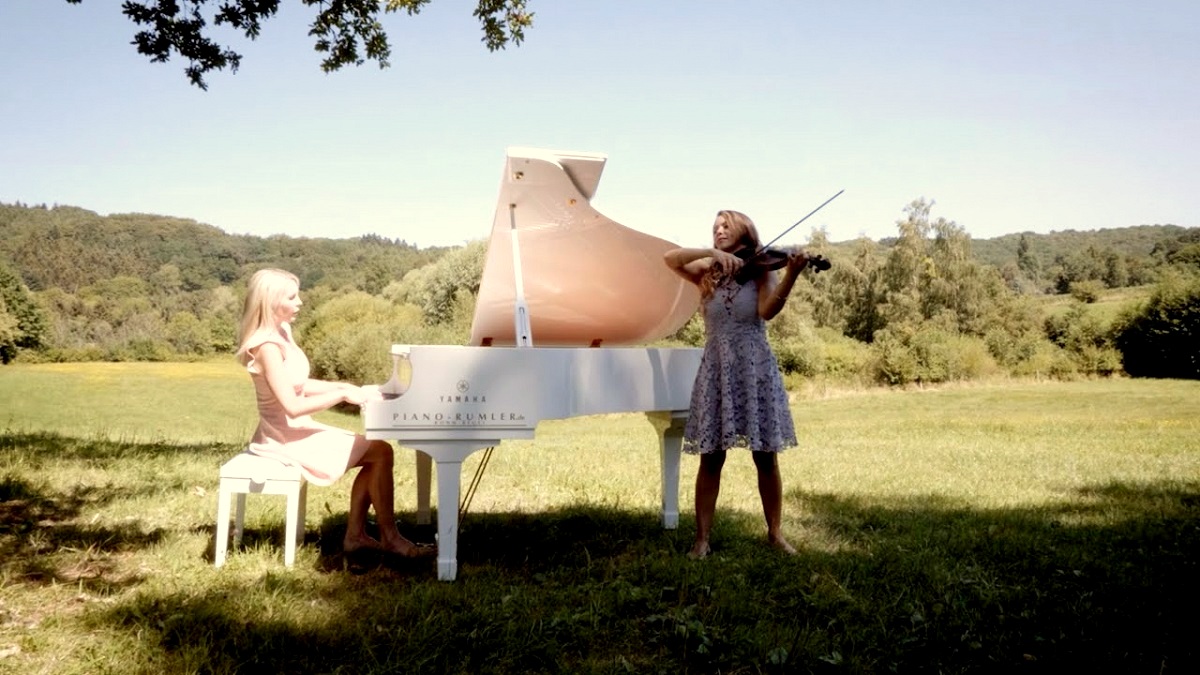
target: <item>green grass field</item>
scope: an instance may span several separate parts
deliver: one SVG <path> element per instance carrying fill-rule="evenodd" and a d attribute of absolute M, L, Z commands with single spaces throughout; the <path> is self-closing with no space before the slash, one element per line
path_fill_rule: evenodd
<path fill-rule="evenodd" d="M 1152 285 L 1107 289 L 1096 302 L 1085 305 L 1087 313 L 1096 318 L 1103 326 L 1109 326 L 1120 313 L 1149 299 L 1154 289 Z M 1050 316 L 1060 316 L 1079 302 L 1069 295 L 1047 295 L 1041 297 L 1041 304 Z"/>
<path fill-rule="evenodd" d="M 1200 669 L 1193 625 L 1200 588 L 1200 382 L 1115 379 L 1072 382 L 1008 382 L 915 391 L 865 390 L 793 404 L 802 446 L 780 456 L 786 494 L 785 531 L 800 553 L 789 557 L 767 548 L 750 457 L 734 453 L 727 464 L 711 559 L 691 561 L 690 485 L 697 459 L 684 457 L 683 522 L 677 531 L 659 527 L 657 438 L 644 415 L 615 415 L 544 422 L 535 440 L 498 447 L 461 530 L 459 578 L 438 582 L 431 562 L 355 575 L 342 570 L 339 551 L 350 481 L 309 490 L 307 538 L 292 569 L 282 566 L 282 499 L 250 497 L 245 544 L 221 570 L 211 567 L 218 466 L 241 447 L 256 422 L 249 379 L 231 362 L 195 364 L 71 364 L 0 367 L 0 673 L 687 673 L 1064 672 L 1183 673 Z M 431 534 L 413 523 L 414 473 L 411 450 L 399 449 L 396 482 L 402 529 L 418 539 Z M 330 412 L 321 420 L 358 429 L 357 416 Z"/>

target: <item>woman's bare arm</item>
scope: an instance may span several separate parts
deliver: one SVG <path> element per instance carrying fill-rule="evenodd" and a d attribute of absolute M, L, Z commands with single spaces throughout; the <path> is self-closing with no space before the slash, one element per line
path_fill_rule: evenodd
<path fill-rule="evenodd" d="M 800 272 L 807 265 L 808 257 L 804 252 L 798 252 L 789 256 L 782 279 L 776 282 L 774 273 L 767 272 L 764 279 L 760 280 L 758 290 L 758 314 L 765 320 L 773 319 L 782 310 Z"/>
<path fill-rule="evenodd" d="M 715 265 L 724 271 L 731 274 L 736 272 L 742 265 L 743 261 L 732 254 L 715 248 L 677 248 L 667 251 L 664 255 L 664 261 L 668 267 L 687 280 L 698 285 L 706 273 Z"/>
<path fill-rule="evenodd" d="M 254 357 L 272 392 L 276 396 L 285 412 L 291 417 L 299 417 L 322 411 L 342 402 L 359 402 L 364 396 L 359 393 L 359 388 L 350 386 L 333 388 L 318 392 L 309 392 L 306 387 L 305 396 L 298 395 L 287 375 L 282 349 L 277 344 L 265 343 L 254 350 Z"/>

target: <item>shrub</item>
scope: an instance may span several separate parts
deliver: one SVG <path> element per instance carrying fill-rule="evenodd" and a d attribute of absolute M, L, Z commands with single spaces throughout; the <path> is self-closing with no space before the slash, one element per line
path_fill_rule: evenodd
<path fill-rule="evenodd" d="M 1052 316 L 1046 320 L 1046 333 L 1049 340 L 1064 350 L 1074 362 L 1079 373 L 1107 375 L 1121 370 L 1121 357 L 1113 347 L 1109 331 L 1098 317 L 1088 311 L 1083 303 L 1076 303 L 1060 316 Z"/>
<path fill-rule="evenodd" d="M 898 385 L 913 383 L 938 383 L 973 379 L 994 373 L 998 369 L 983 340 L 960 335 L 935 326 L 921 326 L 915 329 L 903 330 L 884 329 L 876 333 L 876 339 L 872 346 L 873 359 L 870 366 L 875 380 L 885 384 Z"/>
<path fill-rule="evenodd" d="M 190 312 L 178 312 L 170 317 L 165 327 L 167 339 L 174 351 L 184 355 L 207 355 L 213 352 L 211 328 Z"/>
<path fill-rule="evenodd" d="M 1067 351 L 1048 341 L 1043 340 L 1037 343 L 1028 357 L 1012 365 L 1009 371 L 1015 376 L 1068 380 L 1075 379 L 1079 374 L 1078 366 Z"/>
<path fill-rule="evenodd" d="M 1121 354 L 1125 371 L 1132 376 L 1195 379 L 1200 379 L 1200 277 L 1173 275 L 1160 282 L 1144 305 L 1133 307 L 1121 313 L 1113 323 L 1112 340 Z"/>
<path fill-rule="evenodd" d="M 702 313 L 698 311 L 669 339 L 694 347 L 703 347 L 705 340 L 703 317 Z"/>
<path fill-rule="evenodd" d="M 1081 302 L 1090 304 L 1096 302 L 1101 296 L 1105 288 L 1104 284 L 1099 280 L 1083 280 L 1069 283 L 1069 293 L 1072 298 Z"/>
<path fill-rule="evenodd" d="M 1122 370 L 1122 360 L 1120 352 L 1113 347 L 1105 346 L 1085 345 L 1070 354 L 1070 358 L 1078 365 L 1078 369 L 1084 373 L 1099 375 L 1110 375 Z"/>
<path fill-rule="evenodd" d="M 146 362 L 164 362 L 172 360 L 174 353 L 171 348 L 164 340 L 152 338 L 134 338 L 112 347 L 106 353 L 105 360 L 119 362 L 141 361 Z"/>
<path fill-rule="evenodd" d="M 848 381 L 860 380 L 866 371 L 871 358 L 871 350 L 869 345 L 844 335 L 833 329 L 826 328 L 817 330 L 822 350 L 823 375 L 834 379 Z"/>
<path fill-rule="evenodd" d="M 1045 338 L 1032 334 L 1016 335 L 999 327 L 988 331 L 983 339 L 989 353 L 998 364 L 1010 369 L 1033 357 L 1041 344 L 1046 342 Z"/>
<path fill-rule="evenodd" d="M 819 340 L 813 332 L 811 328 L 806 325 L 792 331 L 788 337 L 781 337 L 774 335 L 769 335 L 769 342 L 783 373 L 797 373 L 803 376 L 813 376 L 823 372 L 823 351 Z"/>
<path fill-rule="evenodd" d="M 809 377 L 819 374 L 823 369 L 820 347 L 811 342 L 795 338 L 791 338 L 773 346 L 773 350 L 777 358 L 782 373 L 796 373 L 800 375 Z"/>
<path fill-rule="evenodd" d="M 322 379 L 347 381 L 362 384 L 384 382 L 390 375 L 392 366 L 389 355 L 391 344 L 466 344 L 466 335 L 448 325 L 426 326 L 422 321 L 422 310 L 412 305 L 396 305 L 387 300 L 360 292 L 353 292 L 327 301 L 302 319 L 297 328 L 297 341 L 308 355 L 312 364 L 313 376 Z"/>

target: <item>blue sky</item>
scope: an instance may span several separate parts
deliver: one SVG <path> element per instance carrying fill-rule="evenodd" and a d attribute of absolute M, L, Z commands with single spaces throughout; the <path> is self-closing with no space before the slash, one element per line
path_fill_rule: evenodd
<path fill-rule="evenodd" d="M 1024 231 L 1087 230 L 1148 224 L 1200 225 L 1200 3 L 1052 0 L 883 2 L 528 0 L 535 19 L 523 45 L 494 53 L 483 47 L 471 0 L 434 0 L 419 16 L 389 15 L 385 22 L 394 48 L 389 70 L 369 64 L 325 75 L 306 32 L 313 10 L 290 0 L 253 43 L 237 36 L 230 44 L 244 56 L 240 71 L 210 74 L 208 92 L 188 84 L 180 61 L 152 64 L 129 44 L 135 29 L 112 0 L 2 0 L 0 18 L 0 201 L 76 205 L 102 214 L 136 212 L 192 218 L 235 234 L 347 237 L 373 233 L 425 246 L 458 244 L 488 236 L 506 147 L 529 146 L 606 153 L 609 160 L 592 205 L 620 223 L 685 245 L 707 245 L 713 214 L 724 207 L 745 211 L 768 240 L 840 189 L 846 192 L 780 243 L 803 243 L 811 226 L 823 226 L 833 240 L 892 236 L 907 204 L 918 198 L 934 201 L 933 216 L 955 221 L 977 239 Z"/>

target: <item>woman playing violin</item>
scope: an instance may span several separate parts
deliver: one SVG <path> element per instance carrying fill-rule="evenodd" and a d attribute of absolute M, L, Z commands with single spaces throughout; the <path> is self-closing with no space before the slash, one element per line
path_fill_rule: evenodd
<path fill-rule="evenodd" d="M 766 520 L 768 544 L 787 553 L 796 552 L 780 532 L 783 494 L 777 453 L 798 443 L 778 363 L 767 342 L 766 322 L 780 313 L 799 274 L 810 261 L 805 252 L 788 253 L 781 280 L 771 271 L 776 265 L 761 264 L 751 253 L 759 251 L 760 241 L 751 219 L 737 211 L 723 210 L 718 213 L 712 228 L 713 248 L 679 248 L 667 252 L 663 259 L 672 270 L 700 288 L 705 329 L 705 347 L 693 390 L 683 446 L 686 452 L 701 455 L 695 490 L 696 536 L 690 556 L 701 559 L 711 553 L 710 536 L 726 453 L 731 448 L 750 449 L 757 471 L 759 492 Z"/>

